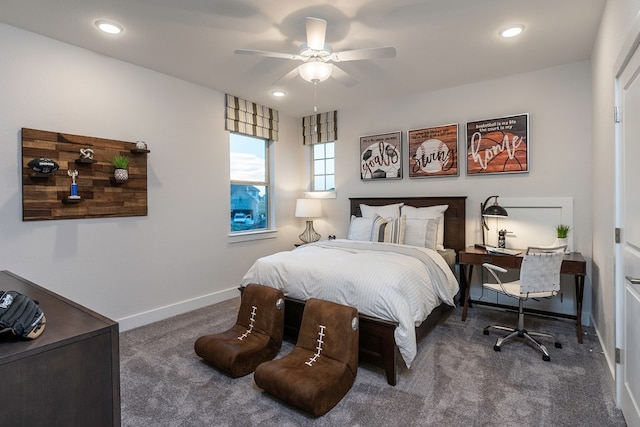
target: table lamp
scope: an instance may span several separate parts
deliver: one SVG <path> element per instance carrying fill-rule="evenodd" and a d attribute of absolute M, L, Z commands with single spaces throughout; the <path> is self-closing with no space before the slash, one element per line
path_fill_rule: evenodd
<path fill-rule="evenodd" d="M 298 236 L 305 243 L 317 242 L 320 239 L 321 235 L 316 232 L 313 227 L 313 222 L 312 218 L 317 218 L 322 216 L 322 211 L 321 204 L 319 199 L 297 199 L 296 204 L 295 217 L 307 218 L 306 223 L 306 228 L 303 233 Z"/>
<path fill-rule="evenodd" d="M 489 196 L 481 205 L 482 236 L 482 244 L 477 244 L 474 246 L 481 248 L 486 248 L 485 239 L 485 230 L 488 231 L 489 229 L 485 218 L 490 217 L 507 217 L 508 215 L 507 211 L 502 207 L 498 203 L 498 196 Z M 487 206 L 491 198 L 495 198 L 493 205 Z"/>

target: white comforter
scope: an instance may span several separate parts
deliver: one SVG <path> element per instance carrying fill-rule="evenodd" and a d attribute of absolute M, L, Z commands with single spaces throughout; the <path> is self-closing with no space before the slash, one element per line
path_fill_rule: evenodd
<path fill-rule="evenodd" d="M 453 299 L 459 288 L 457 281 L 444 259 L 434 250 L 404 245 L 344 240 L 333 240 L 304 245 L 292 251 L 282 252 L 258 259 L 241 280 L 241 285 L 256 283 L 282 289 L 287 297 L 305 300 L 314 297 L 356 307 L 360 313 L 398 323 L 395 333 L 395 341 L 408 368 L 415 357 L 417 349 L 414 330 L 441 301 L 453 306 Z"/>

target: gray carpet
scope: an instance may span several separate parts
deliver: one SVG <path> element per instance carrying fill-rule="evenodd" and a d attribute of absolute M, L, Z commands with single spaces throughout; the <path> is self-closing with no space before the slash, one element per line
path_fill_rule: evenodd
<path fill-rule="evenodd" d="M 544 362 L 537 351 L 522 342 L 508 343 L 500 353 L 492 351 L 496 335 L 486 336 L 482 334 L 483 327 L 491 323 L 511 324 L 516 321 L 516 314 L 475 306 L 465 323 L 460 321 L 460 309 L 456 309 L 446 321 L 419 343 L 418 355 L 410 370 L 402 369 L 396 387 L 389 386 L 381 370 L 373 367 L 361 367 L 351 390 L 339 404 L 323 417 L 313 418 L 269 396 L 256 386 L 252 374 L 233 380 L 204 363 L 193 352 L 193 343 L 198 336 L 225 330 L 235 322 L 239 302 L 237 298 L 169 319 L 122 333 L 120 338 L 122 422 L 125 426 L 325 426 L 625 426 L 623 416 L 615 406 L 606 378 L 605 363 L 595 336 L 586 335 L 584 345 L 577 344 L 574 326 L 566 321 L 527 316 L 527 327 L 557 334 L 563 344 L 562 350 L 550 346 L 551 362 Z M 294 345 L 285 342 L 278 358 L 288 353 Z"/>

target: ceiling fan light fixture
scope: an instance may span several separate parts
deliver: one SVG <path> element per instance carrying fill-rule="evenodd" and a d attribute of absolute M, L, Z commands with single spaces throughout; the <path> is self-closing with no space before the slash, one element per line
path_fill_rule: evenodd
<path fill-rule="evenodd" d="M 316 83 L 322 82 L 326 80 L 331 76 L 333 69 L 333 64 L 320 61 L 311 61 L 305 63 L 301 65 L 297 68 L 298 72 L 303 79 L 309 82 Z"/>

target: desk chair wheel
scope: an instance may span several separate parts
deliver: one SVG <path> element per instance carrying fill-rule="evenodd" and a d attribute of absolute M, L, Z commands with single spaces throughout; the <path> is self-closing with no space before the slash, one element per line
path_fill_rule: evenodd
<path fill-rule="evenodd" d="M 550 361 L 550 356 L 546 355 L 543 354 L 542 357 L 543 361 L 548 361 L 546 362 Z"/>
<path fill-rule="evenodd" d="M 484 328 L 483 333 L 484 335 L 488 335 L 490 334 L 488 326 L 487 328 Z"/>
<path fill-rule="evenodd" d="M 495 350 L 493 351 L 499 352 L 501 351 L 501 347 L 497 345 L 494 345 L 493 349 Z"/>
<path fill-rule="evenodd" d="M 555 347 L 556 348 L 562 349 L 560 348 L 562 348 L 562 344 L 560 342 L 556 342 L 554 343 Z"/>

